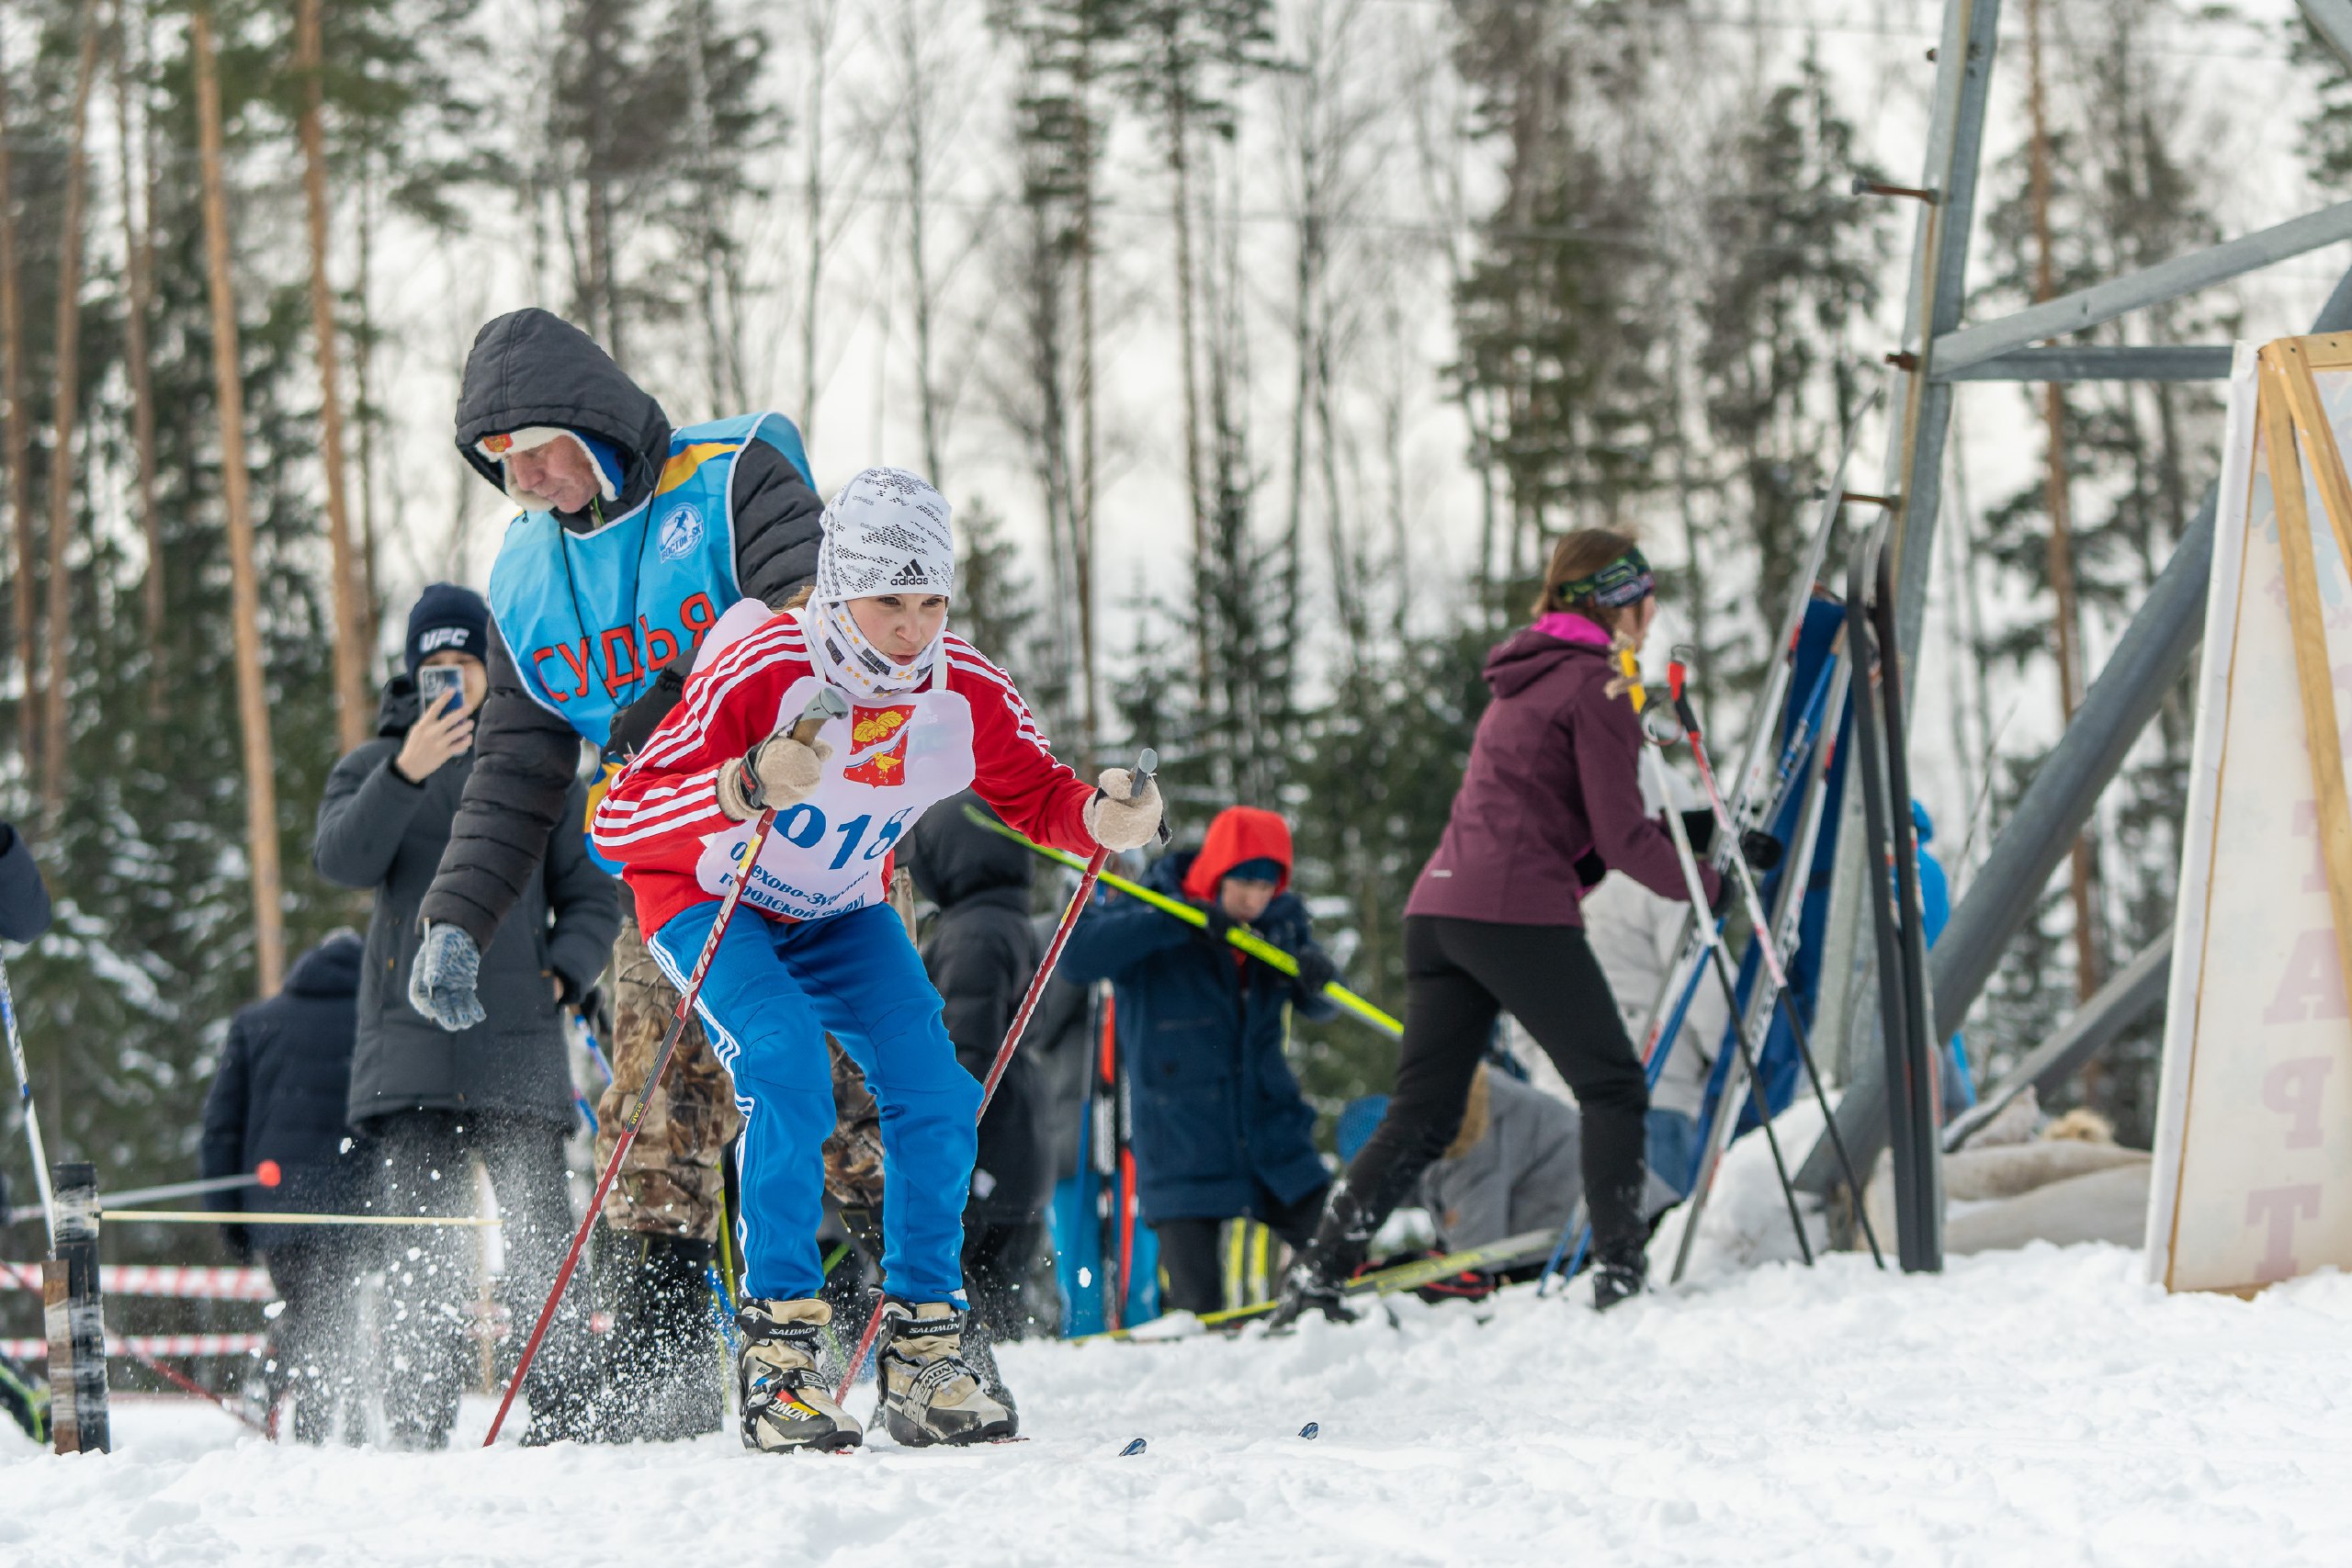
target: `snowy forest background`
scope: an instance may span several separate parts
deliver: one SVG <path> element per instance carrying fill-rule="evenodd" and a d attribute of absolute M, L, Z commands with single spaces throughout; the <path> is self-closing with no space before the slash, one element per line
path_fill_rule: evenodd
<path fill-rule="evenodd" d="M 1701 648 L 1705 705 L 1728 736 L 1743 728 L 1816 488 L 1896 341 L 1913 209 L 1849 194 L 1852 176 L 1916 179 L 1940 7 L 1926 0 L 338 0 L 323 7 L 323 71 L 299 68 L 296 0 L 211 6 L 286 949 L 292 955 L 366 908 L 308 868 L 316 794 L 346 738 L 366 732 L 413 591 L 445 575 L 481 583 L 497 536 L 494 500 L 448 447 L 458 367 L 487 315 L 539 302 L 587 326 L 680 422 L 767 406 L 802 422 L 823 488 L 876 460 L 921 468 L 958 504 L 967 558 L 960 626 L 1012 668 L 1065 747 L 1161 749 L 1184 829 L 1235 798 L 1287 810 L 1325 928 L 1355 932 L 1351 983 L 1396 1007 L 1401 898 L 1441 825 L 1482 695 L 1477 656 L 1522 610 L 1549 535 L 1588 522 L 1637 526 L 1666 571 L 1670 637 Z M 209 1062 L 258 977 L 190 8 L 153 0 L 14 0 L 0 8 L 0 80 L 18 347 L 8 358 L 0 807 L 36 843 L 62 909 L 57 931 L 11 967 L 53 1154 L 96 1158 L 110 1186 L 188 1175 Z M 2052 264 L 2060 290 L 2292 215 L 2352 188 L 2352 85 L 2290 11 L 2141 0 L 2045 0 Z M 1914 752 L 1957 889 L 2060 728 L 2038 389 L 1964 388 L 1924 647 Z M 1970 1023 L 1981 1072 L 2012 1057 L 2169 920 L 2190 717 L 2183 685 L 2096 820 L 2091 929 L 2079 947 L 2064 873 Z M 2070 387 L 2063 422 L 2089 671 L 2165 560 L 2216 465 L 2215 386 Z M 300 130 L 317 82 L 351 563 L 369 695 L 339 729 L 320 368 Z M 2022 49 L 2004 44 L 1972 291 L 1980 317 L 2024 304 L 2034 288 Z M 2344 261 L 2332 252 L 2100 330 L 2097 341 L 2216 343 L 2301 330 Z M 1385 1082 L 1392 1047 L 1344 1022 L 1306 1032 L 1305 1074 L 1326 1105 Z M 2143 1029 L 2081 1091 L 2144 1143 L 2155 1037 Z M 1871 426 L 1854 487 L 1875 490 L 1882 431 Z"/>

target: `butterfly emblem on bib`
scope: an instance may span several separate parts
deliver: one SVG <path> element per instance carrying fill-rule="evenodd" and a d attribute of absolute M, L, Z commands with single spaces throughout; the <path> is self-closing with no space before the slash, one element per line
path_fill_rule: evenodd
<path fill-rule="evenodd" d="M 916 711 L 912 704 L 881 706 L 853 705 L 851 719 L 851 754 L 842 774 L 845 779 L 871 785 L 890 786 L 904 784 L 908 740 L 907 728 Z"/>

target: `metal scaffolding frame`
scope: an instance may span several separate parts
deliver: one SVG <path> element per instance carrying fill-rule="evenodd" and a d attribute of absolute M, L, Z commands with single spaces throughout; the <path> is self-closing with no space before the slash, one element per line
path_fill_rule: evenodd
<path fill-rule="evenodd" d="M 2214 346 L 2034 345 L 2352 237 L 2352 202 L 2346 202 L 1976 324 L 1961 321 L 2000 0 L 1947 0 L 1923 179 L 1918 188 L 1866 187 L 1921 202 L 1902 346 L 1890 359 L 1903 385 L 1889 441 L 1884 491 L 1892 500 L 1901 656 L 1915 663 L 1924 618 L 1954 382 L 1965 380 L 2170 380 L 2226 377 L 2231 350 Z M 1938 1040 L 1957 1030 L 2148 722 L 2181 678 L 2201 637 L 2218 494 L 2211 486 L 2175 552 L 1972 879 L 1930 956 L 1931 1008 Z M 1869 1169 L 1888 1139 L 1884 1066 L 1874 1010 L 1860 1003 L 1872 979 L 1871 944 L 1858 938 L 1863 925 L 1861 832 L 1849 820 L 1840 831 L 1820 972 L 1818 1037 L 1841 1043 L 1850 1079 L 1837 1119 L 1857 1164 Z M 2145 1005 L 2144 985 L 2109 985 L 2060 1030 L 2074 1066 L 2083 1041 L 2103 1042 L 2119 1029 L 2110 1013 Z M 2318 34 L 2352 66 L 2352 0 L 2298 0 Z M 2352 329 L 2352 274 L 2346 274 L 2316 316 L 2313 333 Z M 1838 1176 L 1826 1134 L 1804 1160 L 1798 1184 L 1826 1193 Z M 2130 971 L 2141 982 L 2154 960 L 2143 953 Z M 1849 790 L 1847 817 L 1860 809 Z"/>

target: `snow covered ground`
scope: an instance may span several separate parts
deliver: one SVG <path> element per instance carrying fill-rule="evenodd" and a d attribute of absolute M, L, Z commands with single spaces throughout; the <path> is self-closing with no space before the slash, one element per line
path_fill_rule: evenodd
<path fill-rule="evenodd" d="M 1292 1339 L 1019 1347 L 1005 1358 L 1033 1441 L 966 1453 L 909 1453 L 880 1444 L 851 1458 L 759 1459 L 718 1436 L 688 1446 L 403 1455 L 270 1447 L 198 1404 L 125 1404 L 111 1456 L 55 1459 L 17 1439 L 0 1449 L 0 1562 L 397 1564 L 944 1563 L 2095 1563 L 2344 1562 L 2352 1539 L 2352 1278 L 2320 1276 L 2254 1300 L 2167 1296 L 2140 1282 L 2139 1258 L 2119 1247 L 2039 1248 L 1958 1260 L 1944 1277 L 1901 1279 L 1843 1255 L 1813 1272 L 1781 1262 L 1652 1296 L 1607 1317 L 1520 1289 L 1485 1309 L 1410 1302 L 1351 1327 L 1311 1324 Z"/>

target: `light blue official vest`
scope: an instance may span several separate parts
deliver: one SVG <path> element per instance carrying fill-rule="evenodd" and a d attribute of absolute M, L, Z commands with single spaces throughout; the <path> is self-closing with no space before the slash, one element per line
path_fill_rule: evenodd
<path fill-rule="evenodd" d="M 550 511 L 526 513 L 511 523 L 492 571 L 488 596 L 496 624 L 531 696 L 601 749 L 616 715 L 645 691 L 653 677 L 674 661 L 690 665 L 707 630 L 742 595 L 737 580 L 732 486 L 736 457 L 747 441 L 762 440 L 783 454 L 806 480 L 811 477 L 799 432 L 781 414 L 762 412 L 707 423 L 676 431 L 654 491 L 644 503 L 589 534 L 569 532 Z"/>

